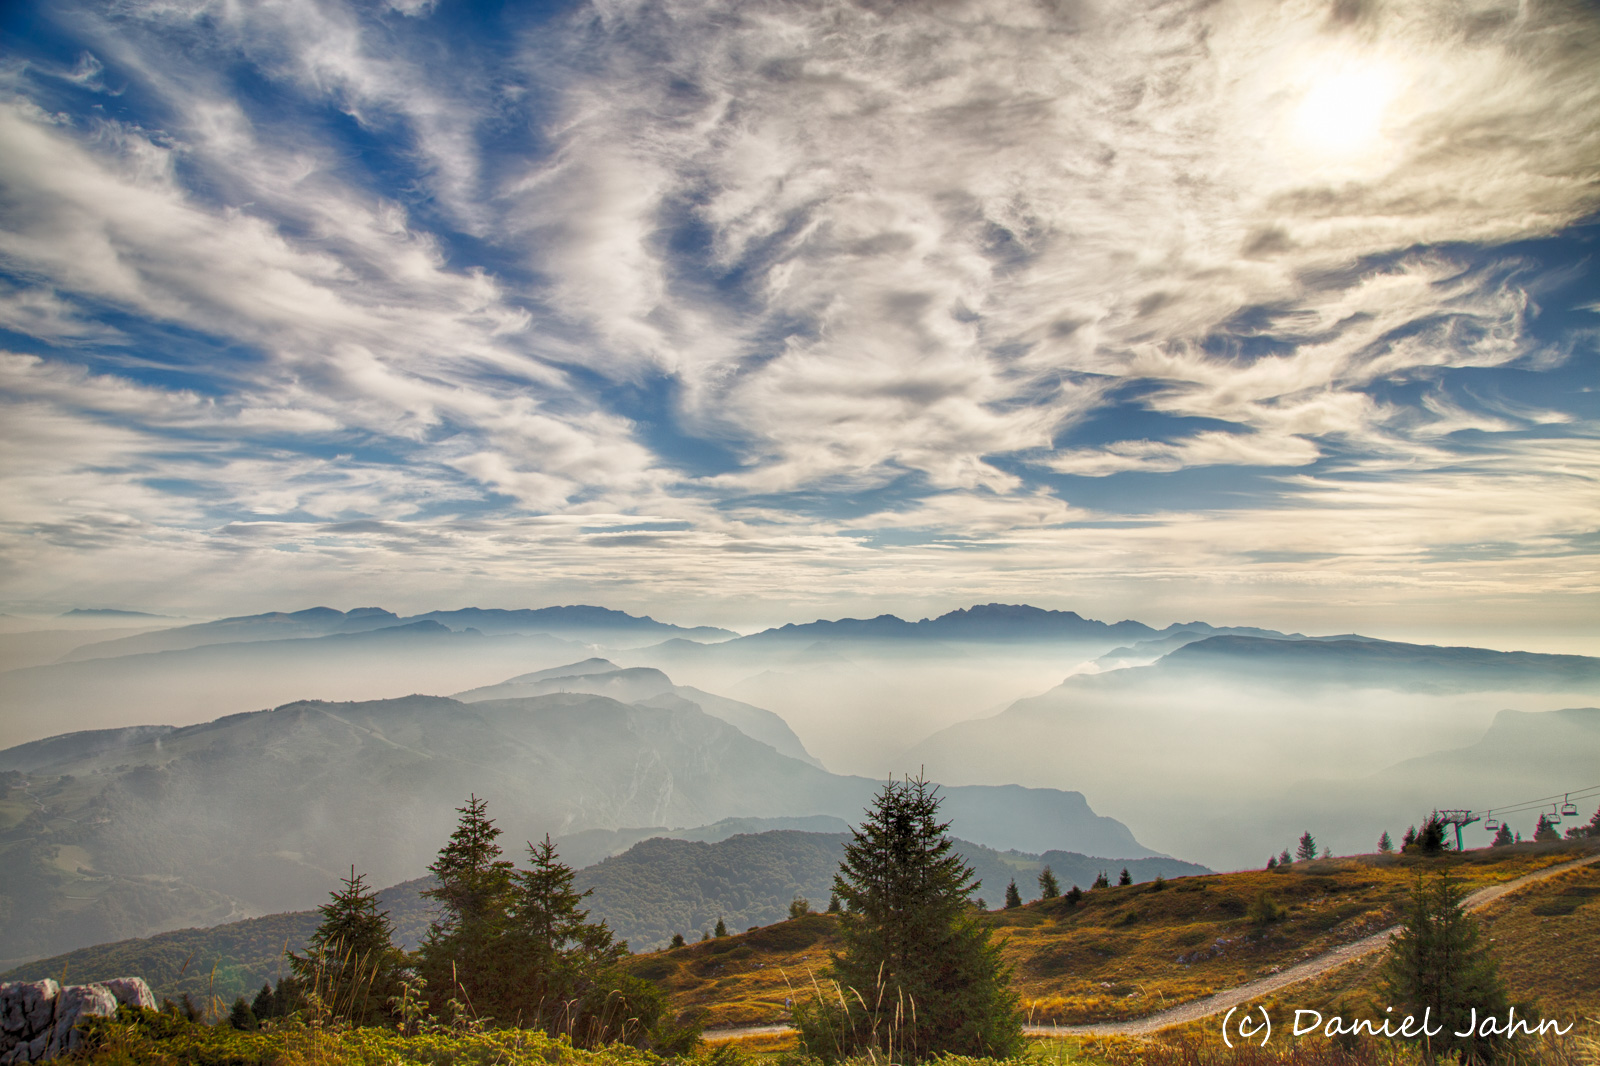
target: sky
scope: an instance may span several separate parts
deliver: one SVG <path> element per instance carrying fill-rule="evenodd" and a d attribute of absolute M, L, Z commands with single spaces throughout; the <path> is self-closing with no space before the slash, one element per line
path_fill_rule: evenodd
<path fill-rule="evenodd" d="M 591 602 L 680 622 L 738 627 L 890 611 L 912 618 L 994 599 L 1162 624 L 1193 620 L 1600 654 L 1600 78 L 1600 8 L 1536 0 L 1029 2 L 1022 0 L 559 0 L 543 3 L 293 0 L 13 0 L 0 25 L 0 612 L 109 607 L 202 616 L 326 604 L 412 610 Z"/>

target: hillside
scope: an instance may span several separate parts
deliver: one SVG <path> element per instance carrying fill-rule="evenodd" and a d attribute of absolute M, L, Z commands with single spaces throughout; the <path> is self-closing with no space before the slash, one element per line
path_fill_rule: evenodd
<path fill-rule="evenodd" d="M 675 931 L 696 939 L 721 917 L 735 931 L 780 920 L 797 894 L 813 899 L 819 910 L 825 903 L 847 834 L 776 830 L 747 835 L 727 832 L 750 819 L 730 819 L 717 824 L 678 832 L 711 840 L 650 838 L 607 860 L 577 871 L 575 887 L 594 892 L 584 905 L 636 949 L 664 946 Z M 6 979 L 34 979 L 61 973 L 107 975 L 142 973 L 163 996 L 210 990 L 227 998 L 252 989 L 279 972 L 283 949 L 299 951 L 316 922 L 315 911 L 303 910 L 238 921 L 206 929 L 186 929 L 90 947 L 31 962 L 0 976 Z M 1036 894 L 1029 872 L 1049 861 L 1070 885 L 1068 871 L 1130 868 L 1140 878 L 1204 871 L 1192 864 L 1166 858 L 1104 859 L 1054 852 L 1046 856 L 1000 852 L 960 840 L 957 848 L 986 881 L 981 891 L 998 900 L 1007 879 L 1017 875 L 1026 896 Z M 434 914 L 431 903 L 419 894 L 431 882 L 422 877 L 380 890 L 380 899 L 396 928 L 396 942 L 409 950 L 417 946 Z M 569 843 L 583 844 L 587 833 L 557 843 L 565 860 Z"/>
<path fill-rule="evenodd" d="M 1527 845 L 1442 856 L 1362 856 L 1311 862 L 1280 870 L 1202 876 L 1090 891 L 1076 907 L 1063 898 L 981 916 L 1000 935 L 1028 1016 L 1036 1023 L 1103 1021 L 1137 1017 L 1244 983 L 1392 924 L 1418 870 L 1451 869 L 1468 888 L 1494 884 L 1592 852 L 1593 845 Z M 785 999 L 808 995 L 838 944 L 831 916 L 811 916 L 734 936 L 636 957 L 632 970 L 667 986 L 679 1010 L 705 1009 L 712 1027 L 781 1023 L 786 1020 Z M 1509 898 L 1494 928 L 1513 937 L 1503 968 L 1515 995 L 1544 998 L 1563 1009 L 1593 1015 L 1600 1007 L 1600 983 L 1588 980 L 1600 951 L 1600 900 L 1593 866 Z M 1250 909 L 1264 893 L 1283 913 L 1276 921 L 1258 921 Z"/>
<path fill-rule="evenodd" d="M 691 705 L 643 706 L 587 694 L 555 693 L 537 697 L 466 704 L 437 696 L 350 703 L 302 702 L 148 736 L 130 734 L 124 746 L 80 745 L 78 757 L 13 770 L 0 813 L 0 958 L 38 957 L 89 944 L 315 906 L 353 862 L 376 885 L 419 877 L 455 824 L 455 809 L 472 793 L 486 798 L 509 844 L 592 829 L 658 825 L 707 825 L 728 817 L 858 816 L 881 785 L 873 779 L 838 776 L 779 752 Z M 959 833 L 989 846 L 1043 851 L 1053 847 L 1120 857 L 1151 855 L 1118 821 L 1095 814 L 1080 793 L 1005 786 L 947 788 L 946 809 Z"/>

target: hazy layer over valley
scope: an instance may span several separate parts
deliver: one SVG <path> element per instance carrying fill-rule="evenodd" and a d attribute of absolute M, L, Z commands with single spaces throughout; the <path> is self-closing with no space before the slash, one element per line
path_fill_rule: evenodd
<path fill-rule="evenodd" d="M 1 958 L 20 959 L 97 941 L 316 905 L 352 862 L 379 885 L 422 875 L 469 793 L 485 797 L 511 845 L 552 834 L 575 865 L 588 866 L 663 834 L 708 842 L 739 831 L 841 831 L 889 775 L 919 771 L 942 783 L 952 831 L 977 847 L 1135 859 L 1160 853 L 1222 869 L 1258 865 L 1308 829 L 1337 852 L 1370 850 L 1384 828 L 1396 835 L 1437 806 L 1487 807 L 1590 786 L 1600 753 L 1600 660 L 1190 624 L 1162 629 L 994 603 L 912 623 L 892 616 L 791 625 L 744 636 L 590 608 L 436 612 L 404 618 L 380 609 L 296 611 L 160 629 L 85 632 L 82 645 L 62 635 L 0 634 L 0 650 L 27 664 L 0 676 L 0 722 L 5 728 Z"/>

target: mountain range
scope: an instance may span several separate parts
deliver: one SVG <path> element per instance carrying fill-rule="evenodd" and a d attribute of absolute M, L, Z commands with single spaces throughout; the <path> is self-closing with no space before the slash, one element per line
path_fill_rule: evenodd
<path fill-rule="evenodd" d="M 179 728 L 88 732 L 0 751 L 8 773 L 6 863 L 0 871 L 0 954 L 16 958 L 155 930 L 311 905 L 352 862 L 380 884 L 418 876 L 449 834 L 458 807 L 472 794 L 486 797 L 510 841 L 640 825 L 702 825 L 730 817 L 788 817 L 823 814 L 853 821 L 883 782 L 833 774 L 757 739 L 673 692 L 636 704 L 580 691 L 472 702 L 429 696 L 345 703 L 304 701 Z M 1007 785 L 945 788 L 945 814 L 964 837 L 999 849 L 1063 849 L 1128 859 L 1153 855 L 1119 822 L 1096 814 L 1078 792 Z"/>
<path fill-rule="evenodd" d="M 645 838 L 616 856 L 578 870 L 574 887 L 591 893 L 584 904 L 594 919 L 602 919 L 636 951 L 665 946 L 674 932 L 695 941 L 721 918 L 734 933 L 784 919 L 794 898 L 807 897 L 819 911 L 825 904 L 849 834 L 842 820 L 834 832 L 770 830 L 754 833 L 727 833 L 740 819 Z M 284 972 L 283 950 L 299 951 L 317 924 L 318 912 L 306 909 L 228 923 L 203 930 L 187 929 L 89 947 L 26 963 L 0 975 L 0 980 L 33 980 L 66 972 L 88 981 L 129 973 L 143 974 L 161 996 L 216 994 L 226 1001 Z M 1106 859 L 1055 851 L 1043 855 L 1003 852 L 957 839 L 955 849 L 983 881 L 977 892 L 997 907 L 1008 881 L 1015 878 L 1025 899 L 1036 897 L 1036 872 L 1049 864 L 1064 886 L 1090 884 L 1100 871 L 1114 877 L 1125 866 L 1136 881 L 1209 873 L 1204 867 L 1167 858 Z M 380 905 L 393 923 L 396 943 L 409 950 L 417 947 L 436 911 L 420 893 L 434 882 L 422 877 L 380 890 Z M 571 837 L 557 841 L 561 860 L 574 866 Z"/>

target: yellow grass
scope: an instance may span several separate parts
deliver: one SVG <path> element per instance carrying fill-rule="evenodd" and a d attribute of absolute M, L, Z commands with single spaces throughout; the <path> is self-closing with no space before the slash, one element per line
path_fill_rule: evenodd
<path fill-rule="evenodd" d="M 1031 1022 L 1068 1024 L 1130 1019 L 1246 983 L 1392 925 L 1418 869 L 1450 869 L 1469 890 L 1503 882 L 1575 857 L 1574 845 L 1530 845 L 1436 856 L 1368 856 L 1314 861 L 1272 871 L 1249 871 L 1090 891 L 1076 907 L 1063 898 L 982 916 L 996 930 Z M 835 917 L 813 915 L 730 937 L 636 957 L 632 970 L 662 984 L 679 1011 L 703 1010 L 709 1029 L 787 1022 L 786 999 L 810 997 L 813 975 L 821 981 L 837 945 Z M 1566 1010 L 1599 1012 L 1600 900 L 1579 894 L 1573 914 L 1560 918 L 1527 914 L 1490 933 L 1507 942 L 1506 974 L 1516 994 L 1521 987 Z M 1600 871 L 1590 868 L 1512 897 L 1488 913 L 1522 914 L 1571 888 L 1586 890 Z M 1280 921 L 1256 922 L 1246 912 L 1264 894 L 1283 912 Z"/>

